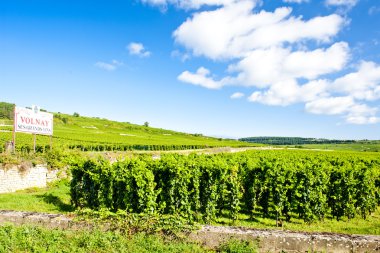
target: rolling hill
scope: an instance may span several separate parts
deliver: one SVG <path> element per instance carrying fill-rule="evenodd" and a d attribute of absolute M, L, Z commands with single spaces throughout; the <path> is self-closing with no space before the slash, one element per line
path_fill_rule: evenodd
<path fill-rule="evenodd" d="M 83 117 L 76 113 L 72 115 L 58 113 L 54 113 L 54 127 L 53 146 L 58 146 L 73 149 L 77 148 L 86 151 L 93 151 L 116 150 L 124 151 L 129 150 L 161 150 L 184 149 L 194 149 L 212 147 L 224 147 L 228 146 L 232 147 L 253 146 L 257 145 L 238 141 L 204 136 L 200 134 L 191 134 L 133 124 L 126 122 L 118 122 L 105 119 L 89 117 Z M 12 140 L 12 128 L 13 120 L 5 115 L 12 115 L 4 109 L 0 122 L 0 139 L 1 143 Z M 33 138 L 30 134 L 17 133 L 16 142 L 16 148 L 19 150 L 24 150 L 28 151 L 32 148 Z M 42 151 L 48 147 L 50 142 L 50 137 L 46 136 L 37 136 L 37 150 Z M 6 103 L 1 103 L 0 108 L 12 108 Z"/>

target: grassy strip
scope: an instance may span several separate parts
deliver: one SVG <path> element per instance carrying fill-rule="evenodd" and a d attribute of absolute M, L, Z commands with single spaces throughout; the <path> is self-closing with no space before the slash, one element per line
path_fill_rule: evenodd
<path fill-rule="evenodd" d="M 18 227 L 11 225 L 0 226 L 0 252 L 4 253 L 25 252 L 43 252 L 47 253 L 70 252 L 129 252 L 138 252 L 142 253 L 149 252 L 155 252 L 159 253 L 170 252 L 183 252 L 196 253 L 198 252 L 253 253 L 257 252 L 255 244 L 242 241 L 233 240 L 223 245 L 218 249 L 214 250 L 207 249 L 197 244 L 184 241 L 185 240 L 176 240 L 162 236 L 143 233 L 139 233 L 132 235 L 127 235 L 118 231 L 106 232 L 98 230 L 88 231 L 63 231 L 58 229 L 50 230 L 34 226 L 25 226 Z"/>
<path fill-rule="evenodd" d="M 146 252 L 206 252 L 206 250 L 195 244 L 177 241 L 165 242 L 164 239 L 156 235 L 147 235 L 143 233 L 136 234 L 131 236 L 127 236 L 118 232 L 104 232 L 97 230 L 91 231 L 64 231 L 56 229 L 50 230 L 33 226 L 27 226 L 17 227 L 10 225 L 0 227 L 0 252 L 50 252 L 54 253 L 59 252 Z"/>
<path fill-rule="evenodd" d="M 35 188 L 17 192 L 16 193 L 0 194 L 0 209 L 8 210 L 27 211 L 54 213 L 68 213 L 75 210 L 70 204 L 70 189 L 68 181 L 62 181 L 51 185 L 45 189 L 39 189 Z M 308 224 L 293 216 L 291 222 L 283 222 L 281 229 L 300 231 L 317 232 L 328 232 L 352 234 L 367 234 L 380 235 L 380 207 L 377 211 L 370 216 L 365 220 L 359 217 L 348 220 L 344 217 L 340 222 L 327 216 L 324 221 L 319 221 Z M 248 227 L 253 228 L 278 229 L 275 218 L 262 218 L 256 215 L 253 220 L 247 215 L 240 214 L 238 222 L 233 223 L 229 218 L 219 218 L 214 225 L 231 225 Z"/>
<path fill-rule="evenodd" d="M 26 190 L 18 191 L 14 193 L 0 194 L 0 209 L 6 210 L 25 211 L 35 212 L 54 213 L 67 213 L 75 210 L 70 203 L 70 188 L 68 180 L 64 180 L 49 185 L 47 188 L 31 188 Z"/>
<path fill-rule="evenodd" d="M 314 149 L 329 150 L 350 151 L 354 151 L 375 152 L 379 152 L 380 150 L 380 143 L 374 142 L 372 143 L 360 143 L 340 144 L 313 144 L 293 145 L 289 145 L 279 146 L 282 147 L 297 148 Z"/>
<path fill-rule="evenodd" d="M 260 216 L 256 216 L 250 219 L 249 215 L 240 214 L 239 218 L 235 222 L 228 218 L 219 218 L 212 224 L 217 226 L 222 225 L 229 225 L 240 226 L 248 228 L 277 229 L 305 232 L 326 232 L 331 233 L 352 234 L 375 235 L 380 235 L 380 206 L 372 215 L 368 216 L 365 220 L 358 216 L 349 220 L 345 217 L 338 221 L 331 217 L 327 217 L 322 221 L 318 221 L 310 223 L 306 223 L 297 217 L 292 217 L 291 222 L 282 221 L 281 227 L 276 227 L 276 221 L 275 217 L 271 218 L 264 218 Z"/>

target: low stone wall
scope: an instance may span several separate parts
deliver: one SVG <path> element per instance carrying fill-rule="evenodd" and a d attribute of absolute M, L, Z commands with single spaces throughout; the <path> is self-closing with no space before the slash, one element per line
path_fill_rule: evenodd
<path fill-rule="evenodd" d="M 31 212 L 12 211 L 8 211 L 0 210 L 0 224 L 12 223 L 16 225 L 30 224 L 39 225 L 50 228 L 62 228 L 60 229 L 76 228 L 76 222 L 72 221 L 72 219 L 65 216 L 61 214 L 51 214 Z"/>
<path fill-rule="evenodd" d="M 230 227 L 207 226 L 203 226 L 201 230 L 190 234 L 190 239 L 212 248 L 216 247 L 222 243 L 232 239 L 243 240 L 257 242 L 259 247 L 259 252 L 318 252 L 347 253 L 356 252 L 360 253 L 371 252 L 380 252 L 380 236 L 348 235 L 328 233 L 306 233 L 287 231 L 269 230 L 253 229 Z"/>
<path fill-rule="evenodd" d="M 0 167 L 0 193 L 4 193 L 15 192 L 15 191 L 34 187 L 46 187 L 47 183 L 58 179 L 58 170 L 49 171 L 46 165 L 29 166 L 23 165 L 19 165 L 8 168 Z"/>

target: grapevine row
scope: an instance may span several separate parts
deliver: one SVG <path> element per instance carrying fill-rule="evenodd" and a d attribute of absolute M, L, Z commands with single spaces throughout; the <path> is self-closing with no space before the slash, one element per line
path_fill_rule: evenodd
<path fill-rule="evenodd" d="M 105 159 L 78 161 L 72 168 L 71 197 L 75 206 L 95 209 L 106 208 L 112 211 L 125 210 L 134 213 L 147 213 L 178 214 L 190 220 L 210 222 L 227 214 L 232 220 L 238 220 L 240 212 L 253 216 L 275 217 L 278 219 L 290 221 L 291 217 L 298 217 L 307 222 L 333 217 L 339 220 L 343 217 L 350 219 L 356 216 L 367 217 L 380 205 L 380 158 L 372 154 L 304 152 L 300 151 L 252 151 L 238 154 L 194 155 L 187 156 L 174 154 L 164 155 L 157 161 L 148 156 L 133 157 L 112 164 Z"/>

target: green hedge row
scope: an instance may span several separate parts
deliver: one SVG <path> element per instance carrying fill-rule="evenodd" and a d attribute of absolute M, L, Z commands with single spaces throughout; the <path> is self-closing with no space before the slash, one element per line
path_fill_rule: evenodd
<path fill-rule="evenodd" d="M 128 144 L 130 145 L 122 144 L 72 144 L 66 146 L 70 149 L 78 149 L 84 151 L 128 151 L 137 150 L 154 151 L 177 150 L 203 149 L 208 148 L 211 146 L 203 145 L 148 145 Z"/>
<path fill-rule="evenodd" d="M 82 161 L 72 166 L 71 198 L 76 207 L 88 207 L 94 209 L 107 208 L 113 211 L 121 209 L 134 213 L 148 213 L 179 214 L 188 219 L 209 222 L 226 214 L 235 221 L 240 213 L 290 220 L 295 215 L 308 222 L 330 216 L 340 219 L 344 216 L 351 218 L 359 215 L 365 218 L 374 211 L 380 203 L 380 158 L 374 155 L 349 153 L 319 153 L 311 151 L 255 151 L 235 154 L 195 155 L 186 156 L 175 154 L 164 155 L 158 161 L 146 156 L 131 158 L 111 164 L 103 159 Z"/>

